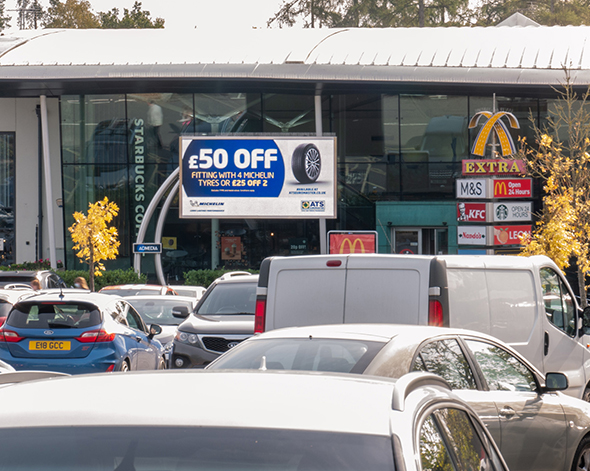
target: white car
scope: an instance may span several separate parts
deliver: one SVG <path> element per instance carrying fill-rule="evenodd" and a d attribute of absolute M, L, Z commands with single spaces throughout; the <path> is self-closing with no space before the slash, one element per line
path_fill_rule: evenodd
<path fill-rule="evenodd" d="M 412 373 L 398 380 L 350 375 L 321 375 L 305 373 L 182 371 L 166 371 L 150 373 L 88 375 L 27 382 L 0 388 L 0 403 L 11 405 L 0 409 L 0 439 L 3 468 L 11 469 L 99 471 L 196 470 L 236 471 L 259 470 L 286 471 L 392 471 L 451 470 L 508 471 L 491 437 L 472 409 L 454 395 L 444 380 L 428 373 Z M 186 402 L 165 400 L 154 403 L 154 398 L 166 398 L 174 391 L 193 392 L 198 395 L 199 406 L 187 406 Z"/>
<path fill-rule="evenodd" d="M 202 297 L 206 290 L 206 288 L 202 286 L 180 285 L 171 285 L 170 287 L 180 296 L 194 297 L 198 301 Z"/>

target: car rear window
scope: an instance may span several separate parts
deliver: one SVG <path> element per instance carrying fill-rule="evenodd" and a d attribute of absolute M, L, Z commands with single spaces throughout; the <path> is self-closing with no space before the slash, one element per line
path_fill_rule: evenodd
<path fill-rule="evenodd" d="M 208 367 L 210 369 L 268 369 L 314 371 L 349 373 L 362 373 L 375 356 L 384 346 L 384 342 L 341 339 L 310 338 L 305 339 L 293 338 L 269 339 L 248 341 L 229 351 Z"/>
<path fill-rule="evenodd" d="M 171 297 L 161 296 L 160 299 L 134 299 L 132 296 L 126 299 L 138 312 L 146 324 L 156 323 L 160 325 L 178 325 L 185 319 L 173 317 L 173 309 L 177 307 L 186 307 L 190 313 L 194 305 L 190 301 L 176 300 L 177 296 Z"/>
<path fill-rule="evenodd" d="M 96 306 L 90 303 L 62 302 L 22 302 L 15 305 L 13 309 L 9 314 L 6 324 L 15 328 L 34 329 L 82 328 L 100 324 L 102 320 L 100 312 Z"/>
<path fill-rule="evenodd" d="M 8 428 L 0 431 L 0 442 L 3 450 L 0 469 L 46 470 L 139 471 L 167 470 L 234 471 L 394 471 L 392 444 L 390 437 L 373 435 L 276 429 L 270 430 L 265 429 L 210 427 L 68 427 Z"/>
<path fill-rule="evenodd" d="M 0 279 L 0 287 L 3 287 L 9 284 L 17 283 L 29 284 L 34 278 L 35 280 L 35 276 L 27 275 L 23 276 L 22 274 L 21 276 L 15 275 L 10 275 L 8 276 L 2 276 Z"/>
<path fill-rule="evenodd" d="M 214 286 L 201 303 L 196 312 L 201 315 L 220 315 L 243 314 L 250 314 L 254 315 L 255 311 L 256 293 L 257 283 L 231 283 L 221 284 L 221 283 Z"/>

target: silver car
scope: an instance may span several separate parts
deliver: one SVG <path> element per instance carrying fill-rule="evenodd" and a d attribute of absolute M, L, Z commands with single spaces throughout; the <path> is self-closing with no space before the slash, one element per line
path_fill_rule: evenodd
<path fill-rule="evenodd" d="M 197 368 L 202 367 L 214 360 L 220 355 L 252 335 L 254 331 L 254 323 L 256 296 L 256 290 L 259 276 L 245 272 L 231 272 L 215 280 L 209 287 L 199 302 L 192 314 L 185 313 L 186 320 L 179 325 L 173 344 L 170 368 Z"/>
<path fill-rule="evenodd" d="M 350 375 L 317 375 L 306 373 L 183 371 L 166 371 L 150 373 L 88 375 L 29 382 L 0 388 L 0 402 L 11 406 L 0 409 L 0 445 L 3 469 L 102 471 L 203 470 L 228 471 L 268 470 L 277 471 L 387 471 L 405 470 L 508 471 L 492 439 L 475 413 L 453 393 L 442 378 L 426 373 L 412 373 L 398 380 Z M 178 401 L 160 401 L 155 407 L 153 397 L 168 397 L 171 391 L 198 391 L 197 405 Z"/>
<path fill-rule="evenodd" d="M 442 376 L 460 397 L 470 404 L 483 420 L 499 447 L 511 471 L 540 470 L 554 471 L 589 470 L 590 463 L 590 404 L 557 392 L 567 387 L 567 378 L 559 373 L 549 373 L 546 378 L 514 350 L 493 337 L 465 330 L 419 326 L 409 326 L 378 324 L 347 324 L 279 329 L 255 336 L 230 351 L 208 366 L 209 369 L 250 369 L 305 370 L 331 372 L 345 372 L 398 378 L 412 371 L 427 371 Z"/>

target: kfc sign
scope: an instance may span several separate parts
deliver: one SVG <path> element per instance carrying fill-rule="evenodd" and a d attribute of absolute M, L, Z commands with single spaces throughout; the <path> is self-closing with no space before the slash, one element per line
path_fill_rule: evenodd
<path fill-rule="evenodd" d="M 523 198 L 532 197 L 532 178 L 523 178 L 521 179 L 493 179 L 493 198 Z"/>
<path fill-rule="evenodd" d="M 517 226 L 494 226 L 493 228 L 494 238 L 493 245 L 497 246 L 500 245 L 520 245 L 522 236 L 530 235 L 532 226 L 530 225 L 519 225 Z"/>
<path fill-rule="evenodd" d="M 487 227 L 483 226 L 458 226 L 457 231 L 457 235 L 458 245 L 487 245 Z"/>
<path fill-rule="evenodd" d="M 486 203 L 461 203 L 463 202 L 457 204 L 457 221 L 476 222 L 486 222 L 487 218 L 486 211 Z"/>

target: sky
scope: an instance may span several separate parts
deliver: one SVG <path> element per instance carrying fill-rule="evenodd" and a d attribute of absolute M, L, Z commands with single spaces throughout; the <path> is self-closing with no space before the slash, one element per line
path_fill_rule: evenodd
<path fill-rule="evenodd" d="M 159 17 L 165 19 L 165 28 L 184 29 L 191 29 L 195 28 L 215 31 L 216 30 L 262 28 L 266 28 L 266 22 L 280 7 L 282 0 L 147 0 L 141 0 L 143 10 L 149 11 L 152 19 Z M 109 11 L 115 7 L 121 11 L 125 8 L 131 9 L 135 0 L 90 0 L 94 12 Z M 16 0 L 6 0 L 6 10 L 16 9 Z M 14 15 L 11 24 L 12 29 L 16 29 L 16 12 L 7 11 L 7 15 Z M 49 0 L 39 0 L 45 8 L 49 5 Z"/>

